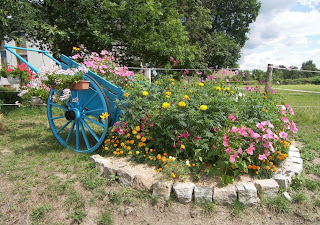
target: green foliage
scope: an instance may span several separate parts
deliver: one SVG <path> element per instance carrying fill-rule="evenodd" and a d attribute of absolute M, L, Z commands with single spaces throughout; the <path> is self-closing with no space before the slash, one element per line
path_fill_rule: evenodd
<path fill-rule="evenodd" d="M 76 222 L 80 224 L 86 216 L 87 214 L 88 213 L 77 208 L 74 213 L 73 218 Z"/>
<path fill-rule="evenodd" d="M 105 210 L 101 216 L 101 218 L 98 223 L 100 225 L 109 225 L 113 224 L 111 213 L 111 210 Z"/>
<path fill-rule="evenodd" d="M 110 192 L 108 193 L 109 201 L 113 204 L 120 205 L 120 204 L 122 201 L 122 194 L 119 192 Z"/>
<path fill-rule="evenodd" d="M 307 199 L 303 192 L 298 192 L 294 194 L 293 197 L 293 201 L 296 203 L 301 203 L 305 201 Z"/>
<path fill-rule="evenodd" d="M 290 204 L 290 202 L 284 197 L 282 193 L 281 193 L 275 198 L 269 198 L 267 201 L 267 207 L 271 210 L 277 213 L 289 213 L 291 209 Z"/>
<path fill-rule="evenodd" d="M 233 215 L 240 215 L 240 213 L 244 210 L 245 206 L 244 204 L 240 203 L 238 199 L 237 198 L 234 202 L 233 206 L 233 210 L 232 211 Z"/>
<path fill-rule="evenodd" d="M 37 221 L 38 221 L 43 218 L 44 215 L 49 211 L 50 211 L 51 207 L 48 205 L 44 205 L 42 206 L 41 206 L 32 210 L 32 212 L 30 216 L 31 216 L 32 220 Z"/>
<path fill-rule="evenodd" d="M 21 98 L 18 96 L 16 95 L 18 94 L 17 91 L 13 90 L 8 88 L 0 87 L 0 100 L 1 100 L 4 102 L 2 103 L 13 104 L 17 101 L 21 101 Z"/>

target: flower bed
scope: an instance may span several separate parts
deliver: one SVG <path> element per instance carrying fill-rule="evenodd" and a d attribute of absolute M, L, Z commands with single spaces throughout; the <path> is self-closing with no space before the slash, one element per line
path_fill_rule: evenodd
<path fill-rule="evenodd" d="M 269 88 L 262 90 L 258 86 L 254 87 L 246 86 L 243 91 L 237 83 L 233 84 L 223 80 L 215 80 L 212 76 L 205 80 L 195 77 L 191 84 L 187 84 L 183 79 L 177 80 L 167 76 L 150 83 L 140 76 L 135 76 L 131 83 L 133 76 L 127 77 L 109 71 L 108 75 L 116 77 L 112 80 L 125 80 L 125 99 L 117 104 L 125 109 L 121 119 L 112 127 L 110 136 L 105 141 L 104 149 L 115 156 L 124 156 L 131 155 L 132 160 L 141 163 L 146 163 L 158 166 L 157 172 L 164 172 L 175 180 L 189 172 L 193 174 L 193 179 L 198 179 L 203 175 L 221 175 L 222 184 L 231 183 L 238 174 L 248 173 L 259 178 L 270 178 L 277 170 L 277 165 L 287 157 L 288 148 L 291 144 L 293 136 L 297 131 L 296 125 L 291 118 L 294 114 L 293 109 L 287 105 L 280 107 L 281 97 L 273 90 Z M 91 68 L 102 68 L 103 60 L 95 60 Z"/>

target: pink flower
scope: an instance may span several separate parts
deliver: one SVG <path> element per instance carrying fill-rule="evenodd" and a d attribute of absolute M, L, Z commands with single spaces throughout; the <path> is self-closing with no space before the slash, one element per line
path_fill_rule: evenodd
<path fill-rule="evenodd" d="M 284 116 L 282 119 L 284 123 L 290 123 L 290 121 Z"/>
<path fill-rule="evenodd" d="M 253 151 L 255 150 L 254 145 L 253 143 L 250 143 L 250 145 L 248 149 L 246 149 L 247 154 L 252 155 L 253 155 Z"/>
<path fill-rule="evenodd" d="M 176 148 L 176 145 L 173 145 L 173 148 Z"/>
<path fill-rule="evenodd" d="M 291 132 L 296 133 L 297 133 L 298 130 L 295 123 L 293 122 L 295 121 L 292 121 L 289 127 L 291 131 Z"/>
<path fill-rule="evenodd" d="M 235 70 L 235 75 L 236 77 L 239 73 L 238 70 Z"/>
<path fill-rule="evenodd" d="M 258 160 L 264 161 L 262 160 L 267 160 L 267 157 L 265 153 L 261 155 L 260 154 L 258 158 L 260 159 Z"/>
<path fill-rule="evenodd" d="M 258 81 L 262 84 L 263 84 L 263 81 Z"/>
<path fill-rule="evenodd" d="M 196 136 L 194 138 L 195 141 L 199 141 L 200 139 L 200 137 Z"/>
<path fill-rule="evenodd" d="M 184 75 L 185 73 L 186 75 L 189 73 L 188 69 L 185 69 L 184 71 Z"/>
<path fill-rule="evenodd" d="M 227 147 L 229 146 L 228 141 L 227 135 L 224 135 L 223 138 L 223 144 L 226 148 Z"/>
<path fill-rule="evenodd" d="M 290 107 L 289 111 L 291 115 L 294 115 L 294 112 L 292 107 Z"/>
<path fill-rule="evenodd" d="M 188 139 L 186 138 L 190 136 L 190 135 L 187 131 L 181 136 L 186 139 Z"/>
<path fill-rule="evenodd" d="M 229 119 L 234 122 L 236 118 L 235 118 L 233 114 L 232 113 L 229 115 Z"/>
<path fill-rule="evenodd" d="M 171 55 L 170 57 L 170 61 L 173 62 L 175 61 L 173 57 Z"/>
<path fill-rule="evenodd" d="M 242 155 L 243 153 L 243 152 L 242 148 L 239 148 L 238 153 Z"/>
<path fill-rule="evenodd" d="M 229 160 L 231 163 L 235 162 L 235 158 L 239 158 L 238 153 L 239 152 L 234 153 L 236 154 L 230 155 Z"/>
<path fill-rule="evenodd" d="M 279 133 L 279 137 L 281 138 L 285 138 L 285 140 L 288 136 L 288 134 L 282 131 L 280 132 Z"/>
<path fill-rule="evenodd" d="M 232 130 L 231 128 L 230 132 L 235 133 L 237 133 L 239 129 L 236 127 L 232 127 Z"/>
<path fill-rule="evenodd" d="M 229 79 L 226 79 L 226 82 L 229 82 Z"/>
<path fill-rule="evenodd" d="M 229 154 L 231 153 L 231 148 L 230 147 L 226 149 L 225 148 L 225 152 Z"/>
<path fill-rule="evenodd" d="M 241 125 L 241 129 L 238 130 L 239 134 L 243 136 L 243 137 L 247 137 L 247 132 L 245 130 L 246 128 L 245 127 Z"/>
<path fill-rule="evenodd" d="M 276 94 L 276 91 L 274 90 L 271 91 L 272 94 Z"/>
<path fill-rule="evenodd" d="M 287 104 L 284 105 L 286 109 L 290 106 Z"/>
<path fill-rule="evenodd" d="M 6 72 L 12 72 L 13 70 L 12 69 L 8 67 L 6 70 Z"/>

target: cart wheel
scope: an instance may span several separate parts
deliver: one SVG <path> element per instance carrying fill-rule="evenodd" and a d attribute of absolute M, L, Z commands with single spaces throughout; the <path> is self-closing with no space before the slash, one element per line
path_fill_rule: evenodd
<path fill-rule="evenodd" d="M 106 95 L 100 85 L 90 76 L 87 75 L 83 78 L 90 81 L 89 90 L 71 90 L 71 96 L 66 100 L 62 101 L 57 101 L 62 94 L 53 89 L 50 90 L 47 102 L 47 114 L 50 127 L 55 137 L 61 145 L 77 152 L 86 153 L 91 153 L 101 146 L 107 133 L 107 129 L 110 123 L 110 117 L 101 120 L 100 116 L 104 113 L 108 113 L 110 116 L 110 111 Z"/>

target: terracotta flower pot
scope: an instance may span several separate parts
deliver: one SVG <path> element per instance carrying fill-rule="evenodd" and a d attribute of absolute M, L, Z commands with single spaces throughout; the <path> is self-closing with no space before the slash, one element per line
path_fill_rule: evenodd
<path fill-rule="evenodd" d="M 73 84 L 71 88 L 73 90 L 88 90 L 89 88 L 90 81 L 85 80 L 81 80 L 78 82 Z"/>

